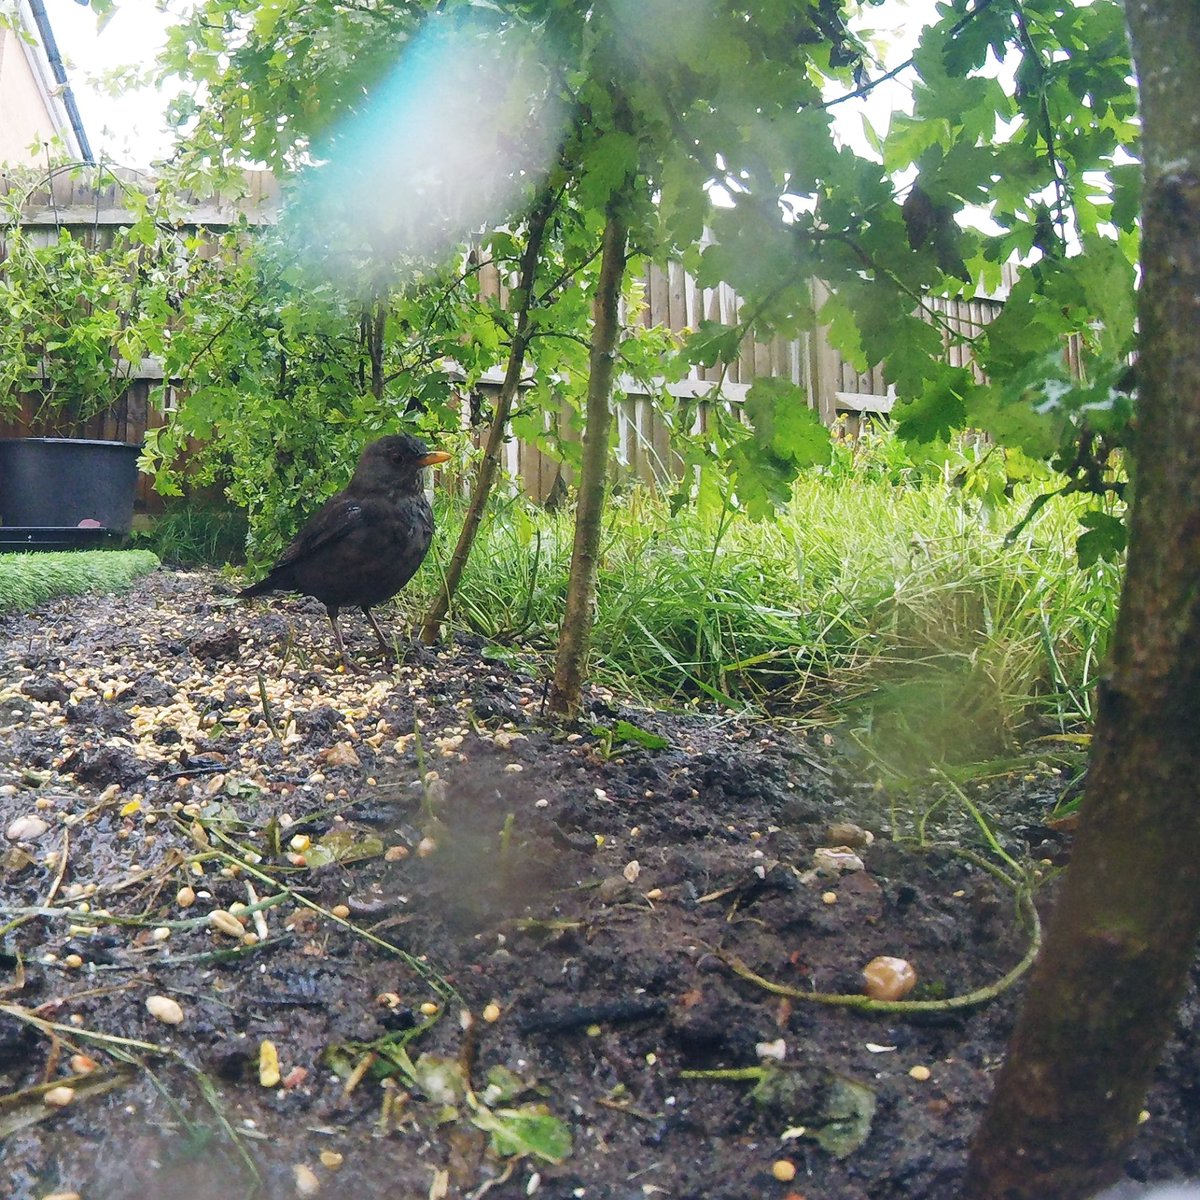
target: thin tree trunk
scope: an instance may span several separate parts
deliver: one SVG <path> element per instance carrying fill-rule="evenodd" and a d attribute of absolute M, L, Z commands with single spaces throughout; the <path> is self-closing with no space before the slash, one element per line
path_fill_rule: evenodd
<path fill-rule="evenodd" d="M 1072 859 L 1004 1067 L 972 1149 L 963 1194 L 969 1200 L 1071 1200 L 1089 1195 L 1117 1177 L 1152 1075 L 1170 1033 L 1200 932 L 1200 738 L 1200 386 L 1200 140 L 1200 75 L 1200 10 L 1193 0 L 1125 0 L 1139 82 L 1145 158 L 1141 289 L 1139 302 L 1138 437 L 1128 565 L 1109 674 L 1100 686 L 1092 762 Z"/>
<path fill-rule="evenodd" d="M 464 521 L 440 589 L 423 619 L 420 636 L 427 646 L 437 640 L 462 577 L 499 471 L 501 451 L 513 405 L 517 396 L 530 334 L 530 317 L 534 302 L 533 289 L 548 222 L 554 206 L 554 192 L 547 186 L 537 196 L 529 217 L 526 242 L 520 261 L 518 286 L 520 302 L 505 373 Z"/>
<path fill-rule="evenodd" d="M 585 429 L 570 577 L 549 702 L 551 714 L 572 719 L 578 712 L 590 645 L 602 520 L 606 495 L 610 432 L 613 418 L 611 396 L 619 328 L 618 309 L 626 263 L 628 223 L 622 209 L 623 197 L 616 193 L 609 204 L 603 238 L 600 271 L 594 300 Z"/>
<path fill-rule="evenodd" d="M 371 372 L 370 391 L 376 400 L 382 401 L 385 387 L 384 362 L 384 346 L 387 309 L 386 301 L 378 295 L 372 299 L 365 315 L 365 327 Z"/>

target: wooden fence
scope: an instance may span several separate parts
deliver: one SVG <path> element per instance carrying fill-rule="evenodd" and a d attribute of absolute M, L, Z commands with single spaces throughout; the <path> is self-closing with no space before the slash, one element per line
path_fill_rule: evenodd
<path fill-rule="evenodd" d="M 766 376 L 783 377 L 804 388 L 810 404 L 828 425 L 843 416 L 856 423 L 865 414 L 889 412 L 893 400 L 881 367 L 860 375 L 829 343 L 824 330 L 818 330 L 793 340 L 777 338 L 766 344 L 747 340 L 738 358 L 723 371 L 696 367 L 666 390 L 676 396 L 696 398 L 697 419 L 703 422 L 708 404 L 740 405 L 752 380 Z M 59 172 L 27 196 L 19 219 L 24 231 L 35 243 L 50 244 L 65 230 L 96 245 L 108 244 L 117 228 L 136 219 L 127 199 L 127 189 L 150 190 L 150 181 L 134 172 L 119 172 L 119 181 L 99 188 L 74 172 Z M 741 299 L 726 285 L 704 289 L 676 262 L 664 267 L 650 266 L 642 283 L 644 305 L 634 318 L 647 326 L 663 326 L 677 332 L 696 327 L 702 319 L 735 325 L 741 317 Z M 678 461 L 671 448 L 670 426 L 646 388 L 629 378 L 621 378 L 616 402 L 621 469 L 640 479 L 661 481 L 676 472 Z M 266 172 L 247 172 L 245 196 L 181 196 L 175 226 L 183 231 L 223 230 L 244 215 L 253 222 L 268 224 L 278 218 L 278 190 Z M 133 368 L 128 394 L 109 412 L 71 430 L 73 436 L 117 438 L 135 443 L 165 418 L 148 400 L 153 389 L 162 382 L 161 367 L 149 360 Z M 1002 299 L 929 301 L 943 327 L 948 361 L 971 366 L 970 348 L 954 335 L 976 336 L 999 311 Z M 511 438 L 506 449 L 506 467 L 535 499 L 546 500 L 566 473 L 535 445 Z M 38 418 L 36 401 L 28 400 L 15 420 L 0 421 L 0 436 L 54 434 L 60 430 Z M 501 299 L 507 294 L 506 281 L 494 270 L 483 270 L 482 285 Z M 499 389 L 499 369 L 484 378 L 479 389 L 484 394 Z M 141 481 L 140 506 L 154 506 L 148 480 Z M 0 194 L 16 185 L 0 171 Z M 823 285 L 813 281 L 814 301 L 820 303 Z M 4 226 L 0 223 L 0 260 L 4 253 Z"/>

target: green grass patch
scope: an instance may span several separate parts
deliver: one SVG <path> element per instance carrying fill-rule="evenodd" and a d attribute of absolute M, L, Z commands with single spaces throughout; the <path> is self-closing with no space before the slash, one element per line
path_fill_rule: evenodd
<path fill-rule="evenodd" d="M 126 588 L 137 578 L 158 568 L 160 564 L 156 554 L 143 550 L 35 553 L 0 554 L 0 612 L 29 610 L 46 601 L 60 597 L 90 593 L 119 591 Z"/>
<path fill-rule="evenodd" d="M 169 502 L 163 513 L 153 519 L 149 529 L 135 535 L 137 545 L 154 553 L 166 564 L 184 567 L 216 566 L 244 562 L 248 523 L 244 512 L 228 504 L 189 500 Z"/>
<path fill-rule="evenodd" d="M 860 477 L 802 479 L 791 507 L 770 523 L 671 512 L 665 502 L 638 490 L 615 499 L 608 514 L 601 561 L 591 678 L 635 698 L 681 705 L 709 701 L 838 723 L 900 772 L 998 759 L 1041 735 L 1085 729 L 1091 721 L 1091 695 L 1113 625 L 1121 571 L 1114 563 L 1078 568 L 1075 551 L 1080 504 L 1076 499 L 1052 501 L 1010 544 L 1006 536 L 1025 512 L 1032 490 L 1006 503 L 984 505 L 938 479 L 911 486 Z M 498 503 L 486 522 L 456 602 L 453 623 L 527 654 L 551 656 L 561 618 L 572 540 L 571 513 L 547 513 L 513 500 Z M 436 545 L 426 566 L 402 596 L 403 617 L 416 621 L 462 520 L 459 504 L 442 499 Z"/>

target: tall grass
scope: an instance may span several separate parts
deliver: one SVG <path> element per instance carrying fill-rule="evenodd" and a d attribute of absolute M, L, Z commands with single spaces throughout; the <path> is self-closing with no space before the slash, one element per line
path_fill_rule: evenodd
<path fill-rule="evenodd" d="M 155 553 L 165 564 L 182 567 L 211 566 L 244 562 L 248 527 L 246 516 L 241 510 L 225 504 L 186 499 L 168 503 L 164 512 L 153 519 L 150 529 L 135 536 L 139 544 Z"/>
<path fill-rule="evenodd" d="M 1079 570 L 1074 551 L 1079 505 L 1065 500 L 1050 503 L 1011 545 L 1005 536 L 1023 514 L 1029 495 L 989 509 L 936 479 L 898 486 L 886 474 L 809 478 L 799 484 L 791 507 L 772 523 L 671 514 L 665 502 L 639 490 L 617 499 L 610 509 L 601 559 L 593 678 L 643 698 L 689 702 L 697 699 L 839 718 L 881 742 L 914 743 L 922 760 L 977 760 L 1009 749 L 1033 733 L 1078 729 L 1090 720 L 1091 692 L 1114 618 L 1120 570 L 1110 563 Z M 493 640 L 519 643 L 526 652 L 550 651 L 561 615 L 571 544 L 570 515 L 531 510 L 511 499 L 492 512 L 462 585 L 453 621 Z M 413 614 L 424 603 L 459 520 L 453 505 L 439 515 L 439 540 L 417 589 L 404 594 Z"/>

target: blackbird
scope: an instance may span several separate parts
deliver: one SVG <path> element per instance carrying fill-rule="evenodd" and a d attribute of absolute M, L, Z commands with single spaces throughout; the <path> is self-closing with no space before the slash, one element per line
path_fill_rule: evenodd
<path fill-rule="evenodd" d="M 390 648 L 370 608 L 394 596 L 412 577 L 428 553 L 433 531 L 433 515 L 423 489 L 422 468 L 449 460 L 449 453 L 429 450 L 421 440 L 409 435 L 389 435 L 365 446 L 348 487 L 328 499 L 292 539 L 266 577 L 238 593 L 243 599 L 274 591 L 294 591 L 312 596 L 325 605 L 344 666 L 351 669 L 337 619 L 341 607 L 360 606 L 385 651 Z"/>

